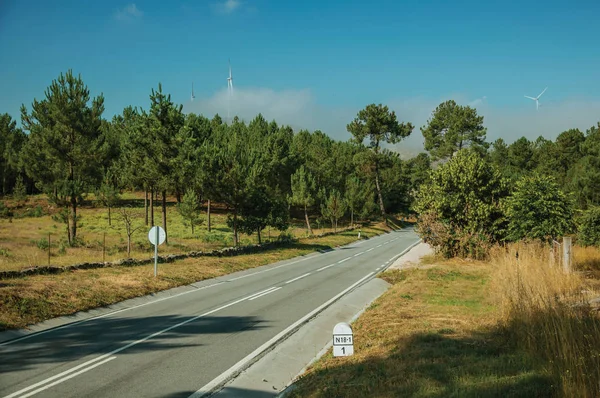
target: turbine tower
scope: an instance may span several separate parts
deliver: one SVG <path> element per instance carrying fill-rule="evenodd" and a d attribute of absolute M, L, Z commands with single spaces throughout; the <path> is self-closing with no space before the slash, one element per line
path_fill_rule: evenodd
<path fill-rule="evenodd" d="M 525 96 L 525 98 L 528 98 L 535 101 L 536 103 L 536 110 L 539 110 L 539 99 L 542 95 L 547 89 L 549 87 L 547 87 L 536 97 Z"/>
<path fill-rule="evenodd" d="M 192 85 L 191 98 L 192 103 L 195 98 L 193 86 L 193 82 L 192 81 Z"/>
<path fill-rule="evenodd" d="M 233 94 L 233 81 L 231 67 L 230 60 L 228 60 L 229 62 L 229 77 L 227 78 L 228 86 L 228 120 L 230 117 L 230 108 L 231 98 Z"/>

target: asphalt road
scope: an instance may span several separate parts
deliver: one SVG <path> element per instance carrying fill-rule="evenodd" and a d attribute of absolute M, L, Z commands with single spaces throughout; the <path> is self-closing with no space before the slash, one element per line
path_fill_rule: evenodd
<path fill-rule="evenodd" d="M 419 239 L 414 232 L 407 229 L 386 234 L 323 253 L 318 253 L 209 280 L 195 285 L 195 289 L 161 300 L 57 329 L 0 344 L 0 397 L 21 398 L 32 396 L 57 397 L 187 397 L 215 385 L 215 379 L 317 308 L 346 290 L 366 282 L 390 264 L 393 259 Z"/>

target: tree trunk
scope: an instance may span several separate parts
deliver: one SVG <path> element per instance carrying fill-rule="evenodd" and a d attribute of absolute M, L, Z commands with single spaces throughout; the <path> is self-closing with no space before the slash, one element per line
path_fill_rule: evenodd
<path fill-rule="evenodd" d="M 162 192 L 162 214 L 163 228 L 165 232 L 166 237 L 165 238 L 165 243 L 167 246 L 168 242 L 167 225 L 166 205 L 166 192 L 164 189 Z"/>
<path fill-rule="evenodd" d="M 353 209 L 351 209 L 351 225 L 350 225 L 351 227 L 354 226 L 354 222 Z"/>
<path fill-rule="evenodd" d="M 237 227 L 237 209 L 235 209 L 234 212 L 233 223 L 234 245 L 236 248 L 238 244 Z"/>
<path fill-rule="evenodd" d="M 338 223 L 336 218 L 335 221 L 334 233 L 337 233 L 337 229 Z"/>
<path fill-rule="evenodd" d="M 257 230 L 258 238 L 258 244 L 260 245 L 262 243 L 261 240 L 261 233 L 260 226 Z"/>
<path fill-rule="evenodd" d="M 77 202 L 76 198 L 73 194 L 71 197 L 71 208 L 72 218 L 71 233 L 71 237 L 72 243 L 74 243 L 76 239 L 77 227 Z"/>
<path fill-rule="evenodd" d="M 64 215 L 66 224 L 66 228 L 67 232 L 69 246 L 71 246 L 72 242 L 71 229 L 70 224 L 70 220 L 68 212 L 68 208 L 65 208 L 65 212 Z"/>
<path fill-rule="evenodd" d="M 111 226 L 111 208 L 112 207 L 108 206 L 108 225 Z"/>
<path fill-rule="evenodd" d="M 144 201 L 145 217 L 145 225 L 148 226 L 148 190 L 146 186 L 145 188 L 145 197 Z"/>
<path fill-rule="evenodd" d="M 306 222 L 309 235 L 312 235 L 313 233 L 312 229 L 311 228 L 307 212 L 307 207 L 306 205 L 304 206 L 305 220 Z"/>
<path fill-rule="evenodd" d="M 379 174 L 378 163 L 376 160 L 375 167 L 375 179 L 378 196 L 378 199 L 380 208 L 382 215 L 384 219 L 386 215 L 383 201 L 379 179 Z"/>
<path fill-rule="evenodd" d="M 131 233 L 129 230 L 127 233 L 128 238 L 127 245 L 127 256 L 130 257 L 131 245 Z"/>
<path fill-rule="evenodd" d="M 207 228 L 208 232 L 211 232 L 211 201 L 212 200 L 208 199 L 207 208 Z"/>
<path fill-rule="evenodd" d="M 194 225 L 192 221 L 191 224 L 192 235 L 194 235 Z"/>
<path fill-rule="evenodd" d="M 176 191 L 176 198 L 177 204 L 180 204 L 181 202 L 181 194 L 178 188 Z"/>
<path fill-rule="evenodd" d="M 150 193 L 150 216 L 151 226 L 153 226 L 155 225 L 154 220 L 154 188 L 151 188 Z"/>

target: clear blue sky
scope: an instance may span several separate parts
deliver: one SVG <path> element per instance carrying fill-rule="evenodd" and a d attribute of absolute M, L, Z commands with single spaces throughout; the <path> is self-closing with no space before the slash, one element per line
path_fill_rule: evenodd
<path fill-rule="evenodd" d="M 196 97 L 209 97 L 226 86 L 227 60 L 231 57 L 235 82 L 240 86 L 287 90 L 310 89 L 318 105 L 357 108 L 372 102 L 384 102 L 392 98 L 437 97 L 457 92 L 471 99 L 485 96 L 497 106 L 518 107 L 533 106 L 523 100 L 523 94 L 535 95 L 546 86 L 551 87 L 546 95 L 554 100 L 575 97 L 599 99 L 600 89 L 600 50 L 598 27 L 600 1 L 427 1 L 281 1 L 251 0 L 222 2 L 216 1 L 153 1 L 9 0 L 0 2 L 0 113 L 7 112 L 19 119 L 19 107 L 24 102 L 29 110 L 33 97 L 41 99 L 45 89 L 59 74 L 70 68 L 81 75 L 93 94 L 105 93 L 107 119 L 130 104 L 148 108 L 150 90 L 160 82 L 175 101 L 182 103 L 189 100 L 191 81 L 195 83 Z"/>

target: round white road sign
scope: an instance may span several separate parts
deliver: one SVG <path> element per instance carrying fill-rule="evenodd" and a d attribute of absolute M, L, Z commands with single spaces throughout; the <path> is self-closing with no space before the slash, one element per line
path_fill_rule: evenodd
<path fill-rule="evenodd" d="M 157 231 L 158 228 L 158 245 L 162 244 L 165 242 L 166 238 L 166 233 L 164 229 L 159 226 L 155 226 L 150 229 L 150 230 L 148 234 L 149 241 L 154 245 L 156 245 Z"/>

